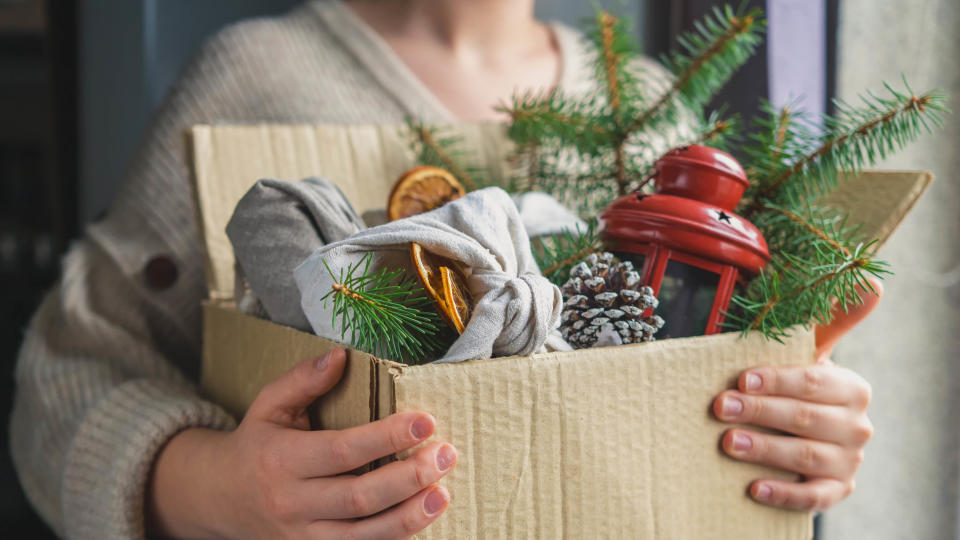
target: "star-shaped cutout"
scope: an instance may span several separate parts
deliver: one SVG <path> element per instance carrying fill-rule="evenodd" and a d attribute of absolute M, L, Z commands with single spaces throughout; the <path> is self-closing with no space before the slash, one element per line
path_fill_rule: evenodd
<path fill-rule="evenodd" d="M 731 220 L 731 216 L 727 214 L 722 210 L 717 210 L 717 219 L 728 224 L 732 224 Z"/>

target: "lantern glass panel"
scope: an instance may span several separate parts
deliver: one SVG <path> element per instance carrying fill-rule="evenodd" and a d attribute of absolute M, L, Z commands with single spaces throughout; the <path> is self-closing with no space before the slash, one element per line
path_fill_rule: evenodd
<path fill-rule="evenodd" d="M 673 338 L 703 335 L 713 306 L 720 278 L 719 274 L 694 266 L 674 260 L 668 260 L 658 296 L 660 303 L 655 312 L 665 320 L 665 325 L 657 334 L 657 339 Z"/>

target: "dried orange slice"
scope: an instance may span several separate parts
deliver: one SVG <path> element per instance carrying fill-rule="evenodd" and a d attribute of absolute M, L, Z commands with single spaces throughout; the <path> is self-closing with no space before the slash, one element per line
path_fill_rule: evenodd
<path fill-rule="evenodd" d="M 469 320 L 472 304 L 463 274 L 455 262 L 426 251 L 419 243 L 411 243 L 411 259 L 420 281 L 427 293 L 434 301 L 439 312 L 451 327 L 461 333 Z"/>
<path fill-rule="evenodd" d="M 463 281 L 458 274 L 449 267 L 444 266 L 440 268 L 442 281 L 446 313 L 458 333 L 462 334 L 466 324 L 470 317 L 472 307 L 469 298 L 469 294 L 463 285 Z"/>
<path fill-rule="evenodd" d="M 462 184 L 449 172 L 441 168 L 429 166 L 420 166 L 405 172 L 394 185 L 389 196 L 387 204 L 387 217 L 391 221 L 423 213 L 434 209 L 448 202 L 462 197 L 466 192 Z"/>

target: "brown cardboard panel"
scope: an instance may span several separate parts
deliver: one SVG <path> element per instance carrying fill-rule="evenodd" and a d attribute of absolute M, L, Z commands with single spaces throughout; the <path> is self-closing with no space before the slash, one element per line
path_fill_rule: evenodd
<path fill-rule="evenodd" d="M 810 514 L 769 509 L 751 501 L 744 491 L 751 480 L 761 477 L 793 478 L 788 474 L 734 461 L 724 456 L 716 443 L 727 426 L 714 419 L 708 410 L 716 394 L 732 385 L 741 370 L 761 364 L 779 365 L 803 363 L 814 356 L 813 332 L 801 331 L 784 346 L 756 335 L 740 340 L 736 334 L 670 340 L 639 345 L 473 362 L 460 365 L 436 364 L 405 369 L 396 378 L 397 410 L 428 410 L 438 418 L 437 439 L 451 441 L 460 451 L 460 464 L 445 480 L 454 501 L 445 515 L 423 534 L 422 538 L 698 538 L 736 538 L 800 539 L 811 537 Z"/>
<path fill-rule="evenodd" d="M 849 213 L 849 224 L 863 223 L 862 234 L 867 239 L 881 239 L 876 248 L 881 247 L 921 197 L 933 180 L 933 174 L 925 171 L 868 171 L 859 176 L 843 179 L 839 184 L 825 199 L 828 206 Z"/>
<path fill-rule="evenodd" d="M 208 302 L 204 308 L 203 364 L 201 378 L 202 389 L 212 399 L 238 418 L 242 416 L 264 385 L 278 377 L 302 359 L 317 357 L 338 345 L 313 335 L 243 314 L 227 303 Z M 363 424 L 371 421 L 371 382 L 374 378 L 374 358 L 365 353 L 349 350 L 346 368 L 340 383 L 319 401 L 317 409 L 319 425 L 327 429 L 340 429 Z"/>

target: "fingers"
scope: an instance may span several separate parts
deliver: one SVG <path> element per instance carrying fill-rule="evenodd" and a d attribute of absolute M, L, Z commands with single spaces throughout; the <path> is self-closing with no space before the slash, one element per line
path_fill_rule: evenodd
<path fill-rule="evenodd" d="M 835 444 L 787 436 L 764 434 L 741 429 L 732 429 L 724 434 L 721 444 L 725 452 L 735 459 L 762 464 L 810 476 L 836 478 L 852 478 L 864 458 L 862 449 L 848 449 Z"/>
<path fill-rule="evenodd" d="M 873 428 L 866 416 L 861 414 L 851 414 L 850 410 L 844 407 L 825 405 L 775 396 L 753 396 L 734 391 L 725 391 L 714 401 L 714 412 L 721 421 L 762 426 L 817 440 L 837 443 L 846 446 L 863 446 L 872 436 Z"/>
<path fill-rule="evenodd" d="M 862 303 L 848 306 L 846 311 L 838 305 L 832 310 L 833 320 L 825 326 L 817 326 L 815 334 L 817 362 L 823 362 L 828 358 L 839 340 L 854 327 L 867 317 L 877 305 L 883 292 L 882 282 L 874 276 L 869 276 L 867 280 L 873 291 L 856 286 Z"/>
<path fill-rule="evenodd" d="M 429 438 L 436 428 L 436 421 L 431 414 L 420 412 L 405 412 L 394 414 L 386 418 L 367 424 L 339 431 L 287 432 L 283 437 L 289 437 L 288 448 L 288 458 L 298 468 L 293 473 L 303 478 L 310 478 L 330 476 L 351 471 L 378 459 L 409 449 Z"/>
<path fill-rule="evenodd" d="M 315 480 L 308 482 L 308 492 L 303 495 L 314 503 L 316 514 L 310 519 L 339 519 L 369 516 L 402 502 L 438 481 L 453 468 L 457 460 L 457 452 L 453 446 L 443 443 L 436 443 L 420 450 L 405 460 L 391 463 L 361 476 L 343 476 L 331 479 Z"/>
<path fill-rule="evenodd" d="M 828 478 L 817 478 L 801 482 L 789 482 L 777 480 L 758 480 L 751 485 L 749 491 L 751 497 L 761 503 L 777 507 L 805 511 L 821 511 L 829 508 L 850 495 L 855 487 L 853 480 L 846 482 Z"/>
<path fill-rule="evenodd" d="M 773 367 L 760 367 L 751 369 L 742 373 L 738 381 L 738 388 L 745 394 L 782 396 L 824 404 L 841 405 L 852 405 L 859 410 L 865 410 L 871 399 L 871 387 L 865 380 L 853 371 L 830 364 L 810 364 L 801 366 Z"/>
<path fill-rule="evenodd" d="M 444 486 L 432 485 L 398 506 L 373 517 L 353 522 L 328 522 L 320 521 L 313 523 L 316 528 L 333 525 L 340 530 L 334 529 L 335 537 L 362 539 L 406 539 L 421 531 L 438 518 L 449 507 L 450 495 Z"/>
<path fill-rule="evenodd" d="M 276 379 L 265 386 L 251 405 L 247 415 L 276 423 L 287 424 L 302 416 L 305 409 L 318 397 L 326 393 L 339 381 L 345 365 L 346 353 L 342 348 L 336 348 L 317 358 L 305 359 Z"/>

